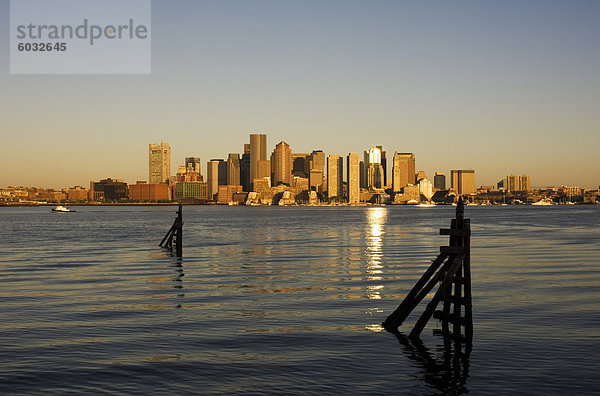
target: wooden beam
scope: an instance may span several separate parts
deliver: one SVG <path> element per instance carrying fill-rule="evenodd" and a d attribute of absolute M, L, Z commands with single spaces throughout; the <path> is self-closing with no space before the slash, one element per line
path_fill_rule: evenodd
<path fill-rule="evenodd" d="M 434 260 L 430 266 L 413 287 L 396 310 L 386 318 L 382 325 L 387 331 L 394 333 L 398 333 L 398 328 L 418 303 L 414 304 L 414 301 L 416 297 L 422 290 L 432 276 L 447 257 L 447 254 L 442 253 Z"/>
<path fill-rule="evenodd" d="M 411 337 L 418 337 L 425 326 L 431 317 L 446 290 L 450 285 L 454 275 L 461 266 L 464 255 L 461 254 L 455 257 L 450 268 L 447 272 L 442 283 L 432 299 L 427 305 L 425 310 L 415 325 L 410 334 Z"/>
<path fill-rule="evenodd" d="M 462 254 L 466 251 L 464 246 L 441 246 L 440 248 L 440 252 L 449 255 L 455 255 Z"/>

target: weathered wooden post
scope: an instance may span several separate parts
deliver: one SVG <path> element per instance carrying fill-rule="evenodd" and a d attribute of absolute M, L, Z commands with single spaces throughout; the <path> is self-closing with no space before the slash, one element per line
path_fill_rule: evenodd
<path fill-rule="evenodd" d="M 165 236 L 162 240 L 159 245 L 161 247 L 166 248 L 172 251 L 173 249 L 173 239 L 175 239 L 175 251 L 177 257 L 182 257 L 182 228 L 183 224 L 182 215 L 182 205 L 180 202 L 177 213 L 177 216 L 173 224 Z"/>
<path fill-rule="evenodd" d="M 427 305 L 425 310 L 418 320 L 410 333 L 410 337 L 418 337 L 431 317 L 441 320 L 443 330 L 449 334 L 449 323 L 453 325 L 452 329 L 455 336 L 461 336 L 461 327 L 465 327 L 464 338 L 472 339 L 472 307 L 470 261 L 470 220 L 464 218 L 464 206 L 462 198 L 460 198 L 456 210 L 456 218 L 451 221 L 451 229 L 440 229 L 440 235 L 450 235 L 449 246 L 440 246 L 440 253 L 395 311 L 386 318 L 382 325 L 387 331 L 397 334 L 399 328 L 408 316 L 439 282 L 441 283 L 433 298 Z M 444 301 L 443 310 L 436 312 L 436 308 L 440 301 Z"/>

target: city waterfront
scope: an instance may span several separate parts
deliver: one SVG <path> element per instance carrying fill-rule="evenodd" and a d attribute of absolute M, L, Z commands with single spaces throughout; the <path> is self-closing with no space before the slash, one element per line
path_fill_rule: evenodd
<path fill-rule="evenodd" d="M 472 255 L 474 338 L 464 377 L 452 375 L 452 364 L 432 321 L 422 334 L 423 346 L 416 350 L 380 327 L 448 240 L 438 230 L 447 227 L 454 214 L 453 206 L 283 207 L 212 206 L 184 206 L 184 247 L 182 260 L 156 247 L 175 218 L 175 206 L 80 206 L 75 213 L 52 213 L 49 207 L 1 207 L 0 214 L 4 248 L 0 254 L 1 343 L 0 394 L 93 393 L 142 394 L 221 393 L 426 394 L 596 394 L 600 389 L 596 375 L 600 362 L 600 209 L 599 205 L 525 206 L 468 206 L 465 213 L 472 223 Z M 415 314 L 404 329 L 408 333 Z"/>

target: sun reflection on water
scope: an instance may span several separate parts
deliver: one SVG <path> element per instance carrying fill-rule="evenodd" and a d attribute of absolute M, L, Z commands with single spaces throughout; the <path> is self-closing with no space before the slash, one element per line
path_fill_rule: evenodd
<path fill-rule="evenodd" d="M 383 244 L 384 226 L 387 220 L 387 216 L 388 212 L 387 208 L 380 207 L 369 208 L 366 212 L 367 221 L 366 238 L 367 242 L 366 253 L 366 279 L 369 281 L 378 281 L 382 280 L 382 267 L 383 251 L 382 253 Z M 370 299 L 381 299 L 381 292 L 385 285 L 375 283 L 367 286 L 367 297 Z"/>

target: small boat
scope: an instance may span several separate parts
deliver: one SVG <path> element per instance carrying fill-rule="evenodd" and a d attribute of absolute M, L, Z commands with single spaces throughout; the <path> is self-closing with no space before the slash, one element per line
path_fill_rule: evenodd
<path fill-rule="evenodd" d="M 418 207 L 435 207 L 436 205 L 436 204 L 429 202 L 425 203 L 421 203 L 416 205 Z"/>
<path fill-rule="evenodd" d="M 76 212 L 68 208 L 60 205 L 52 209 L 52 211 L 59 212 Z"/>

